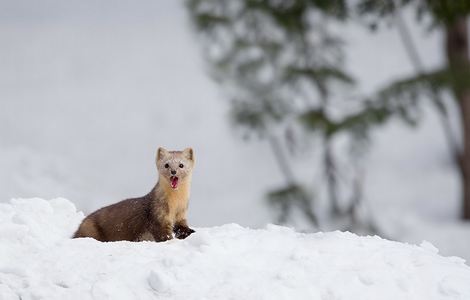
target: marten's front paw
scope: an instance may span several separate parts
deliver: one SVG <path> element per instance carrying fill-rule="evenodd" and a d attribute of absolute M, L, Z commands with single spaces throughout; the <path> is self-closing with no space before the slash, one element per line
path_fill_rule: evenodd
<path fill-rule="evenodd" d="M 195 232 L 194 230 L 188 227 L 177 226 L 179 227 L 175 228 L 175 237 L 179 239 L 184 239 L 190 235 Z"/>

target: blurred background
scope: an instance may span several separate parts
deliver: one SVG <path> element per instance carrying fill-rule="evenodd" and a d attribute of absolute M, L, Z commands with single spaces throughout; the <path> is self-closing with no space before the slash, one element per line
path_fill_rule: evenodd
<path fill-rule="evenodd" d="M 171 149 L 194 148 L 197 164 L 194 173 L 189 219 L 193 226 L 213 226 L 233 222 L 260 229 L 268 223 L 284 224 L 302 231 L 348 230 L 361 234 L 376 234 L 391 239 L 415 243 L 428 240 L 438 247 L 444 255 L 456 255 L 470 259 L 470 78 L 469 22 L 470 6 L 468 1 L 422 1 L 258 0 L 118 1 L 0 0 L 0 201 L 23 197 L 66 197 L 86 213 L 122 199 L 146 194 L 156 182 L 155 154 L 158 145 Z"/>

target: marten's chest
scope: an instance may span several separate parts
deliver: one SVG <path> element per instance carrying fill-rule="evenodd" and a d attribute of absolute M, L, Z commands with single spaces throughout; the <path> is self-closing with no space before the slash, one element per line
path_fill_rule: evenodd
<path fill-rule="evenodd" d="M 175 190 L 170 188 L 165 188 L 165 198 L 167 206 L 169 217 L 174 220 L 176 218 L 180 215 L 185 213 L 188 206 L 188 202 L 190 194 L 189 184 L 182 184 L 179 188 Z"/>
<path fill-rule="evenodd" d="M 173 191 L 171 194 L 167 195 L 167 202 L 169 213 L 169 214 L 175 218 L 178 215 L 186 211 L 188 205 L 189 195 L 189 191 L 187 190 L 176 190 L 178 191 Z"/>

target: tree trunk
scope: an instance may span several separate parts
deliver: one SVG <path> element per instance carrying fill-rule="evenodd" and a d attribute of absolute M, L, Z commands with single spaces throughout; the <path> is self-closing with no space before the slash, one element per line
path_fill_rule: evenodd
<path fill-rule="evenodd" d="M 458 83 L 464 81 L 460 77 L 464 74 L 469 74 L 470 67 L 468 27 L 467 18 L 461 17 L 446 25 L 446 52 L 449 65 L 452 71 L 454 83 L 452 88 L 460 109 L 462 123 L 463 143 L 463 147 L 460 159 L 460 167 L 462 182 L 462 196 L 463 200 L 462 207 L 462 217 L 467 220 L 470 220 L 470 86 Z"/>

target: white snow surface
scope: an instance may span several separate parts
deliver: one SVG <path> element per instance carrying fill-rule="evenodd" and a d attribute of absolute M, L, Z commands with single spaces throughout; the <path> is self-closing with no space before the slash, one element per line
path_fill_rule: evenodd
<path fill-rule="evenodd" d="M 461 258 L 440 256 L 437 249 L 426 241 L 419 246 L 390 241 L 375 236 L 361 237 L 351 233 L 339 232 L 306 234 L 284 227 L 269 225 L 264 229 L 253 230 L 233 224 L 207 228 L 196 228 L 197 232 L 184 240 L 173 240 L 161 243 L 149 242 L 122 242 L 102 243 L 89 238 L 75 239 L 69 238 L 84 217 L 69 200 L 61 198 L 48 201 L 34 197 L 33 199 L 16 199 L 0 204 L 0 299 L 228 299 L 383 299 L 470 299 L 470 269 Z"/>

